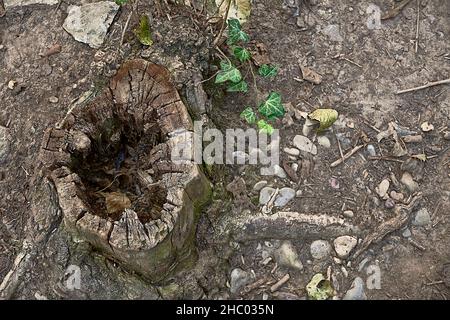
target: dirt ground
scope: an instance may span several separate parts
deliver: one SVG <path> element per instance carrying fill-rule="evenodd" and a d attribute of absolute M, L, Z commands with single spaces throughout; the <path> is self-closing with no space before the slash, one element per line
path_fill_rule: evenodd
<path fill-rule="evenodd" d="M 318 107 L 336 109 L 340 115 L 338 121 L 324 134 L 330 141 L 329 148 L 317 144 L 317 156 L 302 154 L 294 160 L 282 152 L 280 157 L 304 168 L 298 181 L 287 178 L 261 176 L 258 166 L 215 166 L 207 172 L 214 187 L 213 199 L 200 218 L 197 231 L 198 262 L 192 269 L 173 277 L 163 284 L 150 284 L 92 250 L 86 243 L 74 243 L 61 229 L 55 232 L 46 248 L 33 263 L 33 271 L 25 275 L 11 297 L 18 299 L 104 298 L 197 299 L 235 298 L 256 299 L 305 299 L 307 284 L 315 273 L 331 273 L 335 299 L 343 298 L 356 276 L 364 280 L 367 299 L 450 299 L 450 253 L 449 213 L 450 209 L 450 153 L 448 136 L 450 120 L 450 92 L 447 84 L 403 94 L 396 91 L 450 78 L 450 2 L 445 0 L 410 2 L 396 17 L 382 21 L 380 29 L 369 29 L 367 8 L 374 3 L 385 13 L 397 2 L 389 0 L 359 1 L 342 1 L 316 0 L 301 4 L 299 17 L 295 15 L 297 1 L 263 0 L 254 1 L 250 18 L 244 26 L 253 42 L 265 44 L 271 61 L 281 70 L 274 80 L 258 80 L 258 94 L 252 87 L 246 95 L 220 92 L 208 81 L 204 85 L 211 100 L 208 118 L 219 129 L 249 127 L 239 116 L 245 105 L 254 104 L 255 96 L 274 91 L 281 92 L 282 102 L 307 113 Z M 202 25 L 203 17 L 191 9 L 172 5 L 163 9 L 171 18 L 158 16 L 154 5 L 140 4 L 138 10 L 149 15 L 155 43 L 149 49 L 140 45 L 129 30 L 121 46 L 121 33 L 131 9 L 124 5 L 115 18 L 102 48 L 94 49 L 76 41 L 62 27 L 68 5 L 80 2 L 63 0 L 59 7 L 43 5 L 22 6 L 8 10 L 0 20 L 0 124 L 7 137 L 6 156 L 0 160 L 0 281 L 14 266 L 14 260 L 21 251 L 31 210 L 31 185 L 37 157 L 44 130 L 62 119 L 73 102 L 88 91 L 98 91 L 126 59 L 140 57 L 164 65 L 171 71 L 175 85 L 189 106 L 189 88 L 197 75 L 207 79 L 216 71 L 217 53 L 212 47 L 213 28 Z M 308 234 L 300 229 L 288 229 L 280 236 L 270 234 L 270 227 L 255 237 L 246 237 L 246 230 L 233 231 L 260 212 L 259 193 L 252 188 L 258 181 L 265 180 L 274 188 L 291 187 L 298 195 L 281 210 L 340 219 L 360 230 L 351 235 L 359 239 L 357 249 L 387 221 L 395 217 L 397 211 L 375 192 L 383 179 L 390 179 L 390 191 L 402 193 L 405 199 L 393 201 L 400 207 L 420 193 L 419 203 L 410 211 L 407 223 L 370 244 L 359 256 L 338 260 L 334 251 L 319 262 L 311 257 L 310 246 L 314 240 L 325 240 L 332 244 L 337 235 L 325 227 Z M 410 135 L 422 135 L 421 142 L 403 144 L 408 153 L 398 158 L 392 155 L 393 140 L 389 138 L 377 142 L 377 134 L 387 129 L 390 122 L 394 122 Z M 74 263 L 88 273 L 89 286 L 80 292 L 67 292 L 60 288 L 66 267 Z M 295 249 L 303 267 L 292 269 L 276 265 L 272 252 L 287 242 Z M 279 121 L 281 148 L 291 147 L 294 136 L 301 134 L 304 120 L 294 118 L 292 122 Z M 232 270 L 241 269 L 248 277 L 244 289 L 230 293 Z M 324 77 L 319 85 L 302 80 L 299 64 L 307 66 Z M 371 274 L 369 266 L 379 266 L 381 283 L 379 289 L 366 287 Z M 407 189 L 400 181 L 404 171 L 409 171 L 419 186 L 414 190 Z M 337 167 L 329 165 L 348 151 L 360 144 L 365 146 Z M 244 178 L 245 186 L 239 186 L 250 202 L 240 199 L 234 187 L 226 187 L 238 177 Z M 430 220 L 424 226 L 412 223 L 420 209 L 429 212 Z M 269 288 L 287 273 L 290 278 L 279 290 Z M 62 46 L 61 52 L 48 56 L 43 54 L 56 43 Z M 435 127 L 425 133 L 420 126 L 426 121 Z M 424 162 L 409 156 L 424 154 L 428 157 Z M 371 144 L 377 155 L 373 158 L 366 147 Z M 134 14 L 129 25 L 137 25 L 138 17 Z M 353 217 L 343 216 L 346 210 L 353 211 Z M 13 90 L 7 87 L 11 80 L 16 82 Z"/>

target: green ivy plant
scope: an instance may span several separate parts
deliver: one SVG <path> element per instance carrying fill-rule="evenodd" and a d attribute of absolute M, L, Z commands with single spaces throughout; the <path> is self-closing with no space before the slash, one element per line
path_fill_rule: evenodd
<path fill-rule="evenodd" d="M 241 66 L 247 63 L 252 68 L 250 51 L 244 46 L 250 39 L 247 33 L 243 31 L 240 23 L 238 19 L 230 19 L 227 21 L 228 33 L 228 38 L 227 43 L 230 48 L 232 57 L 225 56 L 226 60 L 220 61 L 220 69 L 215 77 L 215 84 L 227 84 L 226 92 L 240 92 L 244 93 L 248 92 L 248 85 L 237 66 L 233 62 L 241 63 Z M 272 121 L 283 117 L 285 112 L 284 108 L 281 102 L 281 95 L 276 92 L 271 92 L 265 101 L 261 102 L 257 108 L 258 114 L 254 111 L 252 107 L 248 106 L 241 112 L 240 117 L 250 124 L 256 124 L 261 132 L 264 132 L 270 135 L 274 132 L 274 127 L 267 121 Z M 278 68 L 270 63 L 259 66 L 258 73 L 262 78 L 272 78 L 276 76 L 278 72 Z"/>

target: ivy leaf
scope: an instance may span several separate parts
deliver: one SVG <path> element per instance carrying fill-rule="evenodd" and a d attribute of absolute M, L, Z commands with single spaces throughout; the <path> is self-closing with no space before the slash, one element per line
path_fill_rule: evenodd
<path fill-rule="evenodd" d="M 221 71 L 217 74 L 215 79 L 215 83 L 222 83 L 228 81 L 230 81 L 234 83 L 239 83 L 242 79 L 242 77 L 240 71 L 230 63 L 225 61 L 221 61 L 220 66 L 221 64 Z"/>
<path fill-rule="evenodd" d="M 338 117 L 338 113 L 336 110 L 332 109 L 316 109 L 315 111 L 311 112 L 308 116 L 311 120 L 315 120 L 319 122 L 319 127 L 317 131 L 317 132 L 321 132 L 329 127 L 336 121 Z"/>
<path fill-rule="evenodd" d="M 268 97 L 266 101 L 261 104 L 258 109 L 260 113 L 270 119 L 279 118 L 283 117 L 285 112 L 285 110 L 281 102 L 281 98 L 280 94 L 275 92 L 271 92 Z"/>
<path fill-rule="evenodd" d="M 228 39 L 227 44 L 232 45 L 239 42 L 248 42 L 249 38 L 248 34 L 241 30 L 241 25 L 238 19 L 229 19 L 228 22 Z"/>
<path fill-rule="evenodd" d="M 229 92 L 244 92 L 244 93 L 248 91 L 248 84 L 243 80 L 241 81 L 233 84 L 228 87 L 226 91 Z"/>
<path fill-rule="evenodd" d="M 260 129 L 260 132 L 266 133 L 270 135 L 274 132 L 274 127 L 273 129 L 272 125 L 268 124 L 265 120 L 261 119 L 262 120 L 259 120 L 257 124 L 259 129 Z"/>
<path fill-rule="evenodd" d="M 278 71 L 277 67 L 273 65 L 264 64 L 259 68 L 258 72 L 260 75 L 266 78 L 271 77 L 273 77 L 277 75 Z"/>
<path fill-rule="evenodd" d="M 241 62 L 244 62 L 250 59 L 251 58 L 251 54 L 250 53 L 247 49 L 240 47 L 235 47 L 233 51 L 233 53 L 237 59 L 238 58 Z"/>
<path fill-rule="evenodd" d="M 140 19 L 139 26 L 133 31 L 140 42 L 140 43 L 147 46 L 151 46 L 153 43 L 151 36 L 149 22 L 148 16 L 146 15 L 142 15 Z"/>
<path fill-rule="evenodd" d="M 256 122 L 256 116 L 252 108 L 251 107 L 247 107 L 241 112 L 240 117 L 245 120 L 246 120 L 247 123 L 252 124 Z"/>
<path fill-rule="evenodd" d="M 116 4 L 121 6 L 127 3 L 129 1 L 127 0 L 115 0 L 115 2 Z"/>

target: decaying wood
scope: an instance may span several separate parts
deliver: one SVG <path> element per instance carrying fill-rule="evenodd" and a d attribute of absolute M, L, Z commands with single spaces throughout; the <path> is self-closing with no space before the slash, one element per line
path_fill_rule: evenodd
<path fill-rule="evenodd" d="M 396 216 L 384 222 L 377 227 L 372 233 L 365 237 L 365 238 L 353 255 L 354 258 L 358 257 L 361 253 L 365 251 L 371 244 L 377 243 L 383 239 L 387 235 L 402 228 L 408 221 L 410 217 L 411 212 L 418 203 L 421 198 L 421 194 L 417 194 L 411 201 L 408 205 L 396 205 L 395 210 Z"/>
<path fill-rule="evenodd" d="M 262 214 L 254 216 L 244 216 L 236 219 L 225 228 L 230 231 L 233 240 L 242 242 L 251 240 L 274 239 L 291 239 L 300 240 L 298 239 L 308 240 L 320 238 L 327 238 L 331 239 L 339 236 L 352 234 L 357 235 L 361 232 L 357 227 L 348 223 L 343 219 L 331 215 L 323 214 L 310 214 L 295 212 L 277 212 L 272 215 L 268 215 Z"/>
<path fill-rule="evenodd" d="M 111 80 L 110 85 L 84 107 L 73 111 L 60 128 L 50 128 L 45 132 L 39 159 L 45 171 L 55 185 L 59 204 L 63 214 L 63 222 L 67 229 L 81 237 L 110 257 L 151 280 L 160 280 L 193 251 L 193 234 L 195 230 L 196 212 L 209 196 L 209 182 L 192 160 L 193 140 L 192 123 L 186 108 L 172 84 L 167 69 L 157 65 L 139 59 L 126 62 Z M 110 190 L 113 183 L 126 178 L 134 182 L 141 191 L 130 200 L 151 206 L 137 209 L 128 205 L 116 216 L 112 216 L 94 200 Z M 97 178 L 89 166 L 98 159 L 111 163 L 105 165 L 103 176 L 109 174 L 112 181 L 105 181 L 101 173 Z M 180 146 L 185 157 L 174 159 L 172 152 L 179 152 Z M 125 172 L 119 173 L 124 163 L 128 163 Z M 135 145 L 123 147 L 124 140 Z M 88 165 L 84 173 L 78 166 Z M 138 151 L 145 155 L 136 160 Z M 131 155 L 125 160 L 125 152 Z"/>

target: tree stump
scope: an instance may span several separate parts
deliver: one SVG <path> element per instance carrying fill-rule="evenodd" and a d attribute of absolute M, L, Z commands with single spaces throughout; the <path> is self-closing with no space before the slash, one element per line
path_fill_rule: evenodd
<path fill-rule="evenodd" d="M 163 279 L 196 252 L 194 244 L 197 215 L 210 196 L 210 184 L 198 166 L 190 159 L 172 161 L 171 153 L 179 146 L 184 144 L 184 150 L 193 148 L 193 126 L 186 108 L 170 81 L 168 71 L 161 66 L 138 59 L 125 63 L 103 91 L 86 106 L 70 113 L 61 128 L 54 127 L 46 130 L 39 158 L 44 170 L 56 187 L 57 197 L 63 216 L 64 227 L 75 237 L 87 241 L 109 258 L 155 282 Z"/>

